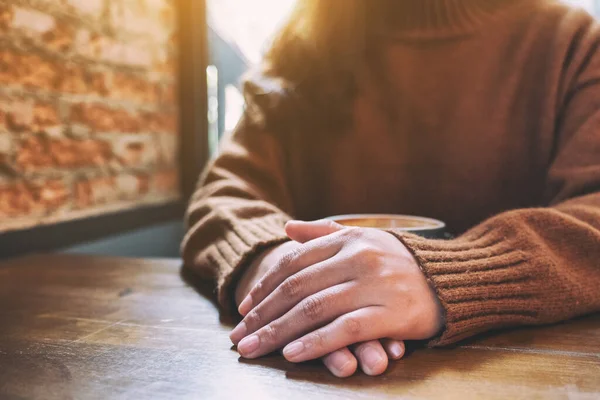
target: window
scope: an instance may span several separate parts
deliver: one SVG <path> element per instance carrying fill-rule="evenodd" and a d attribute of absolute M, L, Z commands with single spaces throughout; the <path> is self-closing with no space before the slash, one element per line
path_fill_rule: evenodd
<path fill-rule="evenodd" d="M 207 0 L 209 29 L 208 38 L 210 49 L 210 65 L 207 72 L 209 99 L 209 145 L 211 154 L 215 155 L 219 139 L 226 133 L 233 129 L 242 113 L 244 103 L 240 89 L 240 79 L 247 70 L 258 63 L 265 47 L 283 20 L 291 10 L 296 0 Z"/>

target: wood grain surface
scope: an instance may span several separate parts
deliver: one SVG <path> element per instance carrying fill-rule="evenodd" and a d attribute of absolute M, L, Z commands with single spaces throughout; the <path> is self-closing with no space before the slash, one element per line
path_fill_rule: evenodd
<path fill-rule="evenodd" d="M 210 296 L 211 289 L 181 271 L 180 260 L 148 260 L 59 255 L 38 255 L 0 263 L 0 399 L 140 399 L 144 398 L 225 399 L 360 399 L 389 398 L 496 399 L 517 398 L 600 399 L 600 316 L 590 316 L 559 325 L 491 334 L 471 340 L 453 348 L 432 350 L 417 347 L 401 361 L 393 363 L 383 376 L 374 378 L 359 374 L 344 380 L 334 378 L 318 362 L 294 365 L 275 355 L 249 362 L 240 359 L 227 337 L 232 324 L 221 320 Z"/>

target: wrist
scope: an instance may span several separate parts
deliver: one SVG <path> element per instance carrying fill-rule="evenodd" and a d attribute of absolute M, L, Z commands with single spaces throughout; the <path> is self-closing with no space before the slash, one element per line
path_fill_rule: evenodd
<path fill-rule="evenodd" d="M 419 326 L 423 328 L 420 333 L 423 339 L 430 339 L 439 336 L 443 331 L 445 323 L 445 313 L 444 308 L 433 283 L 423 269 L 419 259 L 415 255 L 411 249 L 405 244 L 403 240 L 391 231 L 385 231 L 390 234 L 399 245 L 401 249 L 402 258 L 407 265 L 411 265 L 411 269 L 419 276 L 417 287 L 420 287 L 420 298 L 419 302 L 422 306 L 419 320 Z"/>

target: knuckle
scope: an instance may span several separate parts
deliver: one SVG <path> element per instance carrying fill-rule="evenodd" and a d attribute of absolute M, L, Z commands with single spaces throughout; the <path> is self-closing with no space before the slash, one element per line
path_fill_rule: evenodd
<path fill-rule="evenodd" d="M 283 295 L 288 299 L 294 299 L 300 294 L 303 284 L 301 279 L 297 277 L 293 276 L 284 281 L 281 286 L 281 291 Z"/>
<path fill-rule="evenodd" d="M 323 304 L 323 300 L 318 297 L 314 296 L 306 299 L 302 304 L 302 312 L 304 316 L 311 320 L 319 319 L 323 314 L 324 308 Z"/>
<path fill-rule="evenodd" d="M 338 230 L 343 229 L 343 226 L 332 220 L 325 220 L 325 225 L 333 230 Z"/>
<path fill-rule="evenodd" d="M 360 253 L 360 257 L 362 262 L 368 265 L 373 266 L 379 263 L 381 259 L 381 255 L 378 249 L 370 245 L 366 245 L 361 248 Z"/>
<path fill-rule="evenodd" d="M 327 345 L 327 340 L 326 335 L 322 332 L 318 330 L 314 332 L 313 333 L 310 341 L 311 343 L 311 347 L 318 348 L 325 348 Z"/>
<path fill-rule="evenodd" d="M 355 239 L 359 237 L 361 233 L 361 232 L 360 228 L 356 227 L 347 227 L 342 231 L 344 236 L 349 239 Z"/>
<path fill-rule="evenodd" d="M 357 318 L 351 317 L 349 317 L 344 319 L 342 323 L 344 332 L 351 337 L 355 337 L 359 336 L 363 329 L 362 324 Z"/>
<path fill-rule="evenodd" d="M 267 343 L 276 343 L 278 338 L 278 330 L 274 327 L 271 325 L 267 325 L 261 329 L 261 341 L 263 340 Z"/>
<path fill-rule="evenodd" d="M 292 265 L 299 255 L 300 251 L 299 249 L 293 249 L 287 253 L 282 256 L 279 261 L 277 267 L 278 270 L 283 270 L 287 268 L 288 266 Z"/>
<path fill-rule="evenodd" d="M 358 238 L 364 237 L 366 230 L 366 228 L 358 227 L 350 227 L 349 230 L 349 234 L 351 237 Z"/>
<path fill-rule="evenodd" d="M 262 318 L 261 317 L 260 313 L 256 308 L 246 315 L 245 319 L 245 323 L 250 327 L 255 327 L 260 326 Z"/>
<path fill-rule="evenodd" d="M 263 286 L 264 286 L 263 280 L 259 280 L 252 289 L 250 293 L 253 297 L 258 297 L 257 295 L 261 294 L 263 290 Z"/>

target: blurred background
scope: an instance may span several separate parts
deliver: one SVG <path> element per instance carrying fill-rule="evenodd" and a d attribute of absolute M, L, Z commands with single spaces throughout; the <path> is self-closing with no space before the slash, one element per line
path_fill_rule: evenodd
<path fill-rule="evenodd" d="M 35 251 L 59 250 L 67 252 L 146 257 L 177 257 L 183 230 L 182 221 L 186 200 L 205 161 L 217 154 L 219 140 L 234 128 L 243 111 L 240 80 L 244 73 L 259 62 L 274 33 L 295 5 L 292 0 L 0 0 L 0 181 L 0 258 Z M 564 0 L 599 16 L 600 0 Z"/>
<path fill-rule="evenodd" d="M 180 218 L 174 211 L 182 198 L 180 177 L 179 150 L 181 142 L 177 82 L 179 77 L 178 16 L 176 2 L 171 0 L 0 0 L 0 156 L 0 233 L 0 255 L 5 255 L 72 245 L 87 239 L 104 239 L 102 233 L 113 233 L 112 225 L 122 231 L 141 226 L 157 212 Z"/>
<path fill-rule="evenodd" d="M 243 110 L 243 100 L 240 90 L 240 79 L 245 72 L 260 61 L 263 50 L 268 46 L 271 37 L 292 9 L 296 0 L 256 0 L 252 1 L 230 0 L 207 0 L 208 12 L 210 65 L 207 71 L 209 98 L 209 131 L 210 151 L 214 155 L 217 150 L 219 138 L 234 128 Z"/>

